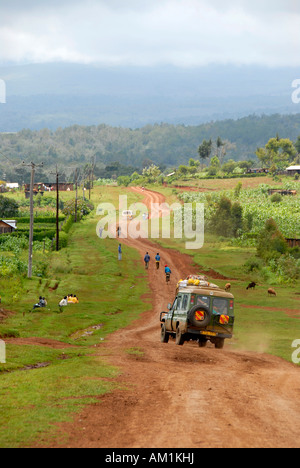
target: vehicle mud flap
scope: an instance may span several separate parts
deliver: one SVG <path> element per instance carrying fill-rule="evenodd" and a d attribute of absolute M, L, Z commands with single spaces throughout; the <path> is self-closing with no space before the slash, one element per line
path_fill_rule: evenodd
<path fill-rule="evenodd" d="M 193 307 L 188 311 L 187 317 L 191 325 L 192 325 L 198 328 L 204 328 L 206 327 L 210 324 L 212 315 L 210 311 L 207 307 L 197 305 Z"/>

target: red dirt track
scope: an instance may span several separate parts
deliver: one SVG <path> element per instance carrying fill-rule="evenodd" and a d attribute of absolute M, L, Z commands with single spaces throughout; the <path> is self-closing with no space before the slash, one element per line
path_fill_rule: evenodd
<path fill-rule="evenodd" d="M 123 243 L 139 250 L 142 259 L 147 250 L 152 259 L 148 273 L 149 295 L 146 299 L 148 309 L 141 318 L 125 329 L 116 332 L 99 345 L 99 353 L 108 363 L 120 368 L 121 374 L 117 381 L 125 389 L 114 391 L 99 398 L 99 403 L 87 407 L 72 422 L 59 425 L 59 436 L 56 441 L 41 440 L 39 444 L 48 447 L 95 448 L 250 448 L 258 447 L 271 448 L 300 448 L 300 367 L 273 356 L 245 351 L 233 351 L 228 341 L 223 350 L 217 350 L 211 345 L 201 349 L 193 341 L 177 347 L 172 339 L 167 345 L 160 342 L 160 331 L 159 314 L 173 298 L 176 284 L 179 279 L 193 272 L 200 273 L 193 265 L 192 258 L 172 250 L 164 249 L 145 239 L 123 239 Z M 156 271 L 153 258 L 160 251 L 162 267 L 166 262 L 172 269 L 172 280 L 170 285 L 165 284 L 163 270 Z M 145 191 L 145 203 L 164 202 L 161 194 Z M 130 348 L 138 349 L 140 354 L 128 354 Z"/>

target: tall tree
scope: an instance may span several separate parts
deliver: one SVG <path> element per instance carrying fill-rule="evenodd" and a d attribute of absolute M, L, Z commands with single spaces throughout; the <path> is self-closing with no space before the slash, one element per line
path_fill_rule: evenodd
<path fill-rule="evenodd" d="M 204 139 L 202 143 L 198 148 L 198 152 L 200 159 L 201 161 L 202 159 L 202 165 L 203 165 L 205 160 L 210 158 L 212 150 L 212 141 L 211 139 L 207 141 L 207 140 Z"/>
<path fill-rule="evenodd" d="M 258 148 L 256 152 L 257 157 L 261 161 L 262 165 L 269 167 L 273 166 L 279 169 L 285 169 L 289 163 L 293 160 L 296 155 L 296 151 L 295 147 L 293 143 L 290 139 L 279 139 L 278 136 L 275 138 L 271 138 L 265 146 L 265 148 Z"/>

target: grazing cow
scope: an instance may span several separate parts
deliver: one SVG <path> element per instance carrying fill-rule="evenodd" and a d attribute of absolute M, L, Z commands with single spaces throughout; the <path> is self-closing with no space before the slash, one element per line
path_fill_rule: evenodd
<path fill-rule="evenodd" d="M 231 285 L 232 284 L 228 283 L 226 284 L 224 289 L 226 290 L 224 291 L 230 291 L 231 287 Z"/>
<path fill-rule="evenodd" d="M 274 289 L 270 288 L 268 290 L 268 295 L 271 296 L 277 296 L 277 295 Z"/>
<path fill-rule="evenodd" d="M 255 289 L 255 286 L 258 284 L 256 282 L 252 282 L 250 283 L 249 283 L 246 289 L 248 290 L 249 289 Z"/>

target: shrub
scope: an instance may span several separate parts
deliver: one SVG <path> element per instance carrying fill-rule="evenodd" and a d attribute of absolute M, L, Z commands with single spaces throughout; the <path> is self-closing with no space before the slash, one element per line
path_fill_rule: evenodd
<path fill-rule="evenodd" d="M 77 200 L 77 212 L 84 216 L 90 213 L 94 208 L 93 204 L 84 199 L 81 199 Z M 75 216 L 75 205 L 76 199 L 69 200 L 71 201 L 66 202 L 63 210 L 63 214 Z"/>
<path fill-rule="evenodd" d="M 293 247 L 289 249 L 289 251 L 290 255 L 297 259 L 300 259 L 300 247 L 296 246 L 297 247 Z"/>
<path fill-rule="evenodd" d="M 236 201 L 232 206 L 230 199 L 224 196 L 223 196 L 217 204 L 217 207 L 215 212 L 212 216 L 209 223 L 209 229 L 217 235 L 221 235 L 225 237 L 230 237 L 232 236 L 237 237 L 242 231 L 242 208 L 240 204 Z"/>
<path fill-rule="evenodd" d="M 272 195 L 271 198 L 271 202 L 274 203 L 280 203 L 282 200 L 282 196 L 278 193 L 276 193 Z"/>
<path fill-rule="evenodd" d="M 261 259 L 257 257 L 251 257 L 245 262 L 244 267 L 245 269 L 248 273 L 260 270 L 263 266 L 263 263 Z"/>
<path fill-rule="evenodd" d="M 264 228 L 259 235 L 258 240 L 257 250 L 258 256 L 262 258 L 267 259 L 278 257 L 286 252 L 288 248 L 286 241 L 284 237 L 279 230 L 274 220 L 271 218 L 266 221 Z"/>
<path fill-rule="evenodd" d="M 18 203 L 14 200 L 9 198 L 2 195 L 0 195 L 0 217 L 3 219 L 10 219 L 17 216 L 19 207 Z"/>
<path fill-rule="evenodd" d="M 61 249 L 67 247 L 68 243 L 68 235 L 64 232 L 60 232 L 59 237 L 59 249 Z"/>
<path fill-rule="evenodd" d="M 62 229 L 63 232 L 68 233 L 69 233 L 70 230 L 74 223 L 74 218 L 71 214 L 71 216 L 69 216 L 67 220 Z"/>

